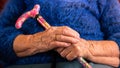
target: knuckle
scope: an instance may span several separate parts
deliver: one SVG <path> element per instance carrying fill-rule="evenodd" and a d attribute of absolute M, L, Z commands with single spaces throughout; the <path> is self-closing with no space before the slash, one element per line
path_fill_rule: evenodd
<path fill-rule="evenodd" d="M 56 45 L 56 48 L 58 46 L 58 42 L 55 41 L 54 43 L 53 41 L 54 45 Z"/>
<path fill-rule="evenodd" d="M 64 29 L 69 29 L 69 27 L 67 26 L 63 26 Z"/>
<path fill-rule="evenodd" d="M 50 45 L 47 47 L 52 47 L 50 48 L 54 47 L 54 43 L 52 42 L 48 44 Z"/>
<path fill-rule="evenodd" d="M 59 54 L 64 58 L 65 58 L 65 55 L 62 53 Z"/>
<path fill-rule="evenodd" d="M 62 34 L 65 34 L 69 29 L 69 27 L 67 26 L 63 26 L 62 30 Z"/>
<path fill-rule="evenodd" d="M 61 40 L 62 39 L 62 35 L 56 35 L 56 40 Z"/>
<path fill-rule="evenodd" d="M 55 45 L 55 42 L 53 41 L 48 43 L 50 44 L 48 45 Z"/>
<path fill-rule="evenodd" d="M 50 47 L 57 48 L 55 47 L 59 47 L 58 46 L 57 42 L 52 42 L 48 45 L 50 45 Z"/>
<path fill-rule="evenodd" d="M 62 29 L 62 34 L 65 34 L 66 33 L 66 29 Z"/>
<path fill-rule="evenodd" d="M 62 39 L 62 35 L 58 35 L 58 39 Z"/>

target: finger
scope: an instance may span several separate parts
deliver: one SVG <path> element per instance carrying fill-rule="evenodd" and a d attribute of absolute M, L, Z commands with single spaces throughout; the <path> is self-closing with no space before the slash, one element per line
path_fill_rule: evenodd
<path fill-rule="evenodd" d="M 58 53 L 60 53 L 65 49 L 63 48 L 59 48 L 55 49 Z"/>
<path fill-rule="evenodd" d="M 74 44 L 75 43 L 79 41 L 80 40 L 69 36 L 60 35 L 56 35 L 56 41 L 58 41 L 70 43 Z"/>
<path fill-rule="evenodd" d="M 67 36 L 76 37 L 74 38 L 79 38 L 79 36 L 80 36 L 78 32 L 74 30 L 69 27 L 65 26 L 60 27 L 56 28 L 60 30 L 55 31 L 58 32 L 55 34 L 62 34 Z"/>
<path fill-rule="evenodd" d="M 67 60 L 69 60 L 70 61 L 76 59 L 77 58 L 77 54 L 73 51 L 72 51 L 66 56 Z"/>
<path fill-rule="evenodd" d="M 72 48 L 71 50 L 69 46 L 68 48 L 66 48 L 62 51 L 61 51 L 60 55 L 65 58 L 72 50 Z"/>
<path fill-rule="evenodd" d="M 64 47 L 62 48 L 70 46 L 72 44 L 68 43 L 56 41 L 52 41 L 54 42 L 51 42 L 49 46 L 51 46 L 49 47 L 53 49 L 55 48 Z"/>

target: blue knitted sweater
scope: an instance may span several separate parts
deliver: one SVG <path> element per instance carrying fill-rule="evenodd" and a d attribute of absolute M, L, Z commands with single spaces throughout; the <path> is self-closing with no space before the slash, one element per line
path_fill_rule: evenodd
<path fill-rule="evenodd" d="M 18 64 L 29 64 L 46 63 L 51 62 L 51 57 L 52 52 L 51 51 L 34 55 L 32 56 L 20 58 L 16 56 L 15 52 L 13 50 L 13 42 L 17 35 L 18 36 L 20 34 L 25 34 L 25 35 L 29 34 L 33 34 L 44 30 L 44 29 L 35 19 L 31 18 L 25 21 L 22 28 L 18 30 L 15 27 L 15 23 L 19 16 L 25 12 L 26 12 L 32 9 L 35 4 L 40 4 L 41 6 L 40 14 L 44 17 L 49 24 L 53 26 L 68 26 L 80 33 L 81 38 L 83 38 L 87 40 L 112 40 L 116 41 L 120 46 L 120 6 L 117 0 L 16 0 L 10 0 L 5 7 L 5 8 L 0 15 L 0 57 L 7 65 Z M 60 57 L 57 57 L 57 61 L 63 61 L 65 60 Z"/>

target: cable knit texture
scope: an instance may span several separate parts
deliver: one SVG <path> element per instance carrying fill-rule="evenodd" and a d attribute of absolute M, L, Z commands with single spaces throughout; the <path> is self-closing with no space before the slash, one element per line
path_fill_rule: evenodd
<path fill-rule="evenodd" d="M 25 12 L 26 12 L 32 9 L 35 4 L 40 4 L 41 8 L 40 13 L 46 20 L 50 25 L 55 26 L 68 26 L 80 33 L 80 37 L 85 39 L 88 40 L 112 40 L 116 41 L 120 46 L 120 6 L 117 0 L 16 0 L 10 0 L 5 7 L 0 16 L 0 57 L 5 63 L 9 65 L 16 64 L 29 64 L 42 63 L 46 63 L 51 62 L 51 52 L 42 53 L 27 57 L 19 58 L 18 58 L 13 50 L 13 42 L 16 36 L 20 34 L 33 34 L 44 30 L 44 29 L 35 19 L 31 18 L 27 19 L 23 25 L 24 26 L 20 29 L 18 31 L 15 27 L 15 23 L 18 17 Z M 57 61 L 61 61 L 63 59 L 60 57 L 58 57 Z"/>

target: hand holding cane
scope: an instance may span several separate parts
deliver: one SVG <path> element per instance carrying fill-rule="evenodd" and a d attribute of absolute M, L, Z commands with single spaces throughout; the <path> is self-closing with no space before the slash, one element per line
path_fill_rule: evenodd
<path fill-rule="evenodd" d="M 44 19 L 41 15 L 39 15 L 40 6 L 39 5 L 35 5 L 33 9 L 25 13 L 21 16 L 19 17 L 15 25 L 16 28 L 19 29 L 23 26 L 22 25 L 26 19 L 30 18 L 31 17 L 37 19 L 38 22 L 46 29 L 50 28 L 51 27 Z M 78 62 L 79 60 L 81 64 L 82 63 L 85 67 L 86 68 L 92 68 L 82 57 L 78 57 Z"/>

